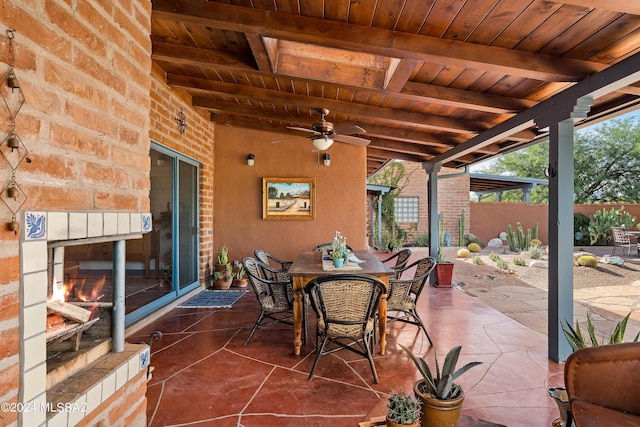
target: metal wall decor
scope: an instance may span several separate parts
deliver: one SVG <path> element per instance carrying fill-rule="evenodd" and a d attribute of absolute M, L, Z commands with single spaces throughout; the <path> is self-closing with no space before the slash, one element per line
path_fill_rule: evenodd
<path fill-rule="evenodd" d="M 27 159 L 28 152 L 21 140 L 16 130 L 16 118 L 25 102 L 25 98 L 18 79 L 14 71 L 14 49 L 13 42 L 15 30 L 7 29 L 6 32 L 9 43 L 10 60 L 9 69 L 5 74 L 0 84 L 0 94 L 9 117 L 9 128 L 0 145 L 0 153 L 11 169 L 11 177 L 9 183 L 5 186 L 0 194 L 0 198 L 12 215 L 12 219 L 7 225 L 8 230 L 18 233 L 19 225 L 16 218 L 19 211 L 25 203 L 27 199 L 26 195 L 18 184 L 16 178 L 16 171 L 23 160 Z"/>
<path fill-rule="evenodd" d="M 180 135 L 184 133 L 187 126 L 186 119 L 186 117 L 183 111 L 183 110 L 181 106 L 180 111 L 176 117 L 175 118 Z"/>

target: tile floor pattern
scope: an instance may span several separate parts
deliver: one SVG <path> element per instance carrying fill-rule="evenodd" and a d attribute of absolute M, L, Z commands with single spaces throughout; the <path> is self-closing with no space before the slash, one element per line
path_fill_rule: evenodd
<path fill-rule="evenodd" d="M 434 350 L 417 328 L 397 322 L 388 326 L 386 355 L 375 354 L 375 364 L 381 381 L 374 385 L 367 361 L 352 353 L 341 351 L 322 358 L 312 381 L 306 380 L 314 358 L 315 334 L 311 325 L 309 339 L 299 356 L 294 356 L 292 328 L 284 324 L 258 330 L 247 347 L 242 345 L 259 312 L 255 296 L 249 291 L 230 309 L 175 309 L 129 338 L 129 342 L 148 341 L 149 334 L 155 330 L 163 331 L 163 339 L 153 344 L 151 364 L 155 368 L 148 386 L 148 423 L 150 427 L 169 426 L 309 426 L 356 427 L 360 421 L 370 419 L 372 409 L 381 407 L 379 399 L 385 399 L 385 393 L 398 390 L 410 391 L 418 376 L 411 361 L 397 344 L 401 343 L 432 360 Z M 461 363 L 477 360 L 484 362 L 458 379 L 466 393 L 463 412 L 467 416 L 508 426 L 548 427 L 558 415 L 558 409 L 547 393 L 547 388 L 563 385 L 562 366 L 547 359 L 547 336 L 528 328 L 459 290 L 428 287 L 423 293 L 418 309 L 441 356 L 453 346 L 462 345 Z M 309 318 L 316 318 L 310 309 Z"/>

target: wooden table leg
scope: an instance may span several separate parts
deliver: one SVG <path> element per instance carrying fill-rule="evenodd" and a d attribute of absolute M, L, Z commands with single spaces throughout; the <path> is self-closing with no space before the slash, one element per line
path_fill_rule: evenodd
<path fill-rule="evenodd" d="M 379 308 L 379 332 L 380 338 L 379 342 L 381 355 L 384 355 L 386 348 L 386 335 L 387 313 L 387 295 L 385 292 L 381 297 Z"/>
<path fill-rule="evenodd" d="M 303 295 L 302 288 L 298 283 L 294 283 L 294 291 L 293 312 L 294 320 L 293 318 L 294 328 L 294 349 L 295 355 L 299 355 L 301 350 L 302 342 L 302 328 L 303 306 L 304 299 Z M 294 282 L 300 279 L 296 277 L 294 278 Z"/>

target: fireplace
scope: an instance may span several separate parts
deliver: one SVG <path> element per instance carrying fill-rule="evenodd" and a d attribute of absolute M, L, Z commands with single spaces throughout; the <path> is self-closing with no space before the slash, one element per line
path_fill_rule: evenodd
<path fill-rule="evenodd" d="M 21 241 L 21 325 L 20 402 L 33 410 L 20 413 L 20 425 L 74 425 L 85 417 L 90 417 L 94 410 L 109 403 L 123 387 L 144 382 L 150 355 L 148 346 L 124 343 L 124 274 L 126 241 L 139 238 L 151 231 L 151 214 L 131 212 L 32 212 L 23 213 Z M 113 266 L 104 279 L 110 283 L 101 292 L 109 296 L 87 305 L 77 294 L 70 295 L 69 305 L 80 308 L 79 312 L 60 316 L 65 323 L 89 324 L 80 334 L 53 340 L 47 326 L 47 314 L 52 311 L 52 289 L 74 274 L 71 267 L 65 264 L 64 251 L 78 243 L 109 242 L 113 247 Z M 93 277 L 87 290 L 96 290 L 100 278 Z M 90 310 L 90 316 L 85 323 L 82 310 Z M 70 408 L 70 411 L 56 411 L 57 407 Z M 74 309 L 63 306 L 62 312 Z"/>

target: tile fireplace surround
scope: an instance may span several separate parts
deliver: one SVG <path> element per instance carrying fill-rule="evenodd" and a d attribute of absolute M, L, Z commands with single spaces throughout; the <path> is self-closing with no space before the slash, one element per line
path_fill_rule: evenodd
<path fill-rule="evenodd" d="M 21 275 L 20 297 L 21 301 L 20 318 L 21 331 L 20 368 L 20 405 L 25 409 L 20 412 L 19 424 L 25 426 L 73 426 L 91 413 L 147 368 L 150 356 L 148 346 L 127 344 L 122 353 L 109 353 L 91 364 L 91 369 L 68 378 L 54 391 L 46 389 L 46 329 L 48 274 L 47 270 L 48 254 L 48 243 L 55 241 L 65 241 L 79 239 L 87 242 L 124 240 L 151 231 L 151 217 L 150 213 L 124 212 L 88 212 L 30 211 L 23 213 L 20 245 Z M 63 262 L 58 262 L 53 266 L 55 277 L 63 278 Z M 59 246 L 56 251 L 65 249 Z"/>

